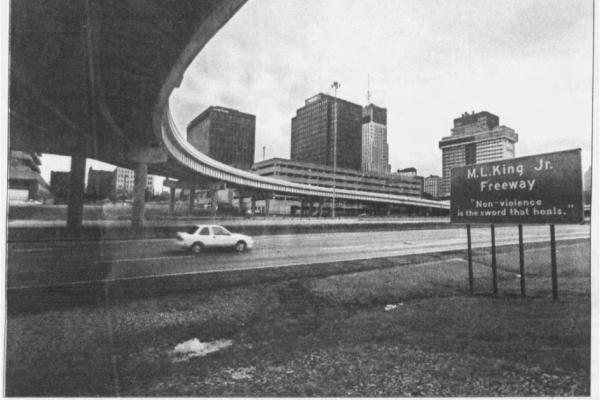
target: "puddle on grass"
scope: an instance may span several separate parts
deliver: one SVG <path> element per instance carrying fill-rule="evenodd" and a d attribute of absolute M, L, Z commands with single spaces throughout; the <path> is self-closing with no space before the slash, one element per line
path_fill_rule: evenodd
<path fill-rule="evenodd" d="M 186 361 L 194 357 L 201 357 L 211 353 L 213 353 L 229 347 L 233 344 L 233 340 L 218 340 L 211 342 L 201 342 L 196 338 L 184 342 L 176 345 L 172 353 L 174 363 L 175 362 L 179 362 Z"/>

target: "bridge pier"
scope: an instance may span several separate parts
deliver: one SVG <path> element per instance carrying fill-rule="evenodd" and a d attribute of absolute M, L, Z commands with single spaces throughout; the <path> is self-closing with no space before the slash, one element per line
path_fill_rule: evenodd
<path fill-rule="evenodd" d="M 191 216 L 194 210 L 195 198 L 195 187 L 191 186 L 189 190 L 189 197 L 188 214 Z"/>
<path fill-rule="evenodd" d="M 140 147 L 134 149 L 128 153 L 128 158 L 136 164 L 134 176 L 133 205 L 132 203 L 132 227 L 137 228 L 143 226 L 145 218 L 145 191 L 147 183 L 147 165 L 150 163 L 163 163 L 167 161 L 167 156 L 165 151 L 159 147 Z"/>
<path fill-rule="evenodd" d="M 218 189 L 210 189 L 208 193 L 211 199 L 211 203 L 210 208 L 211 214 L 214 218 L 216 215 L 217 210 L 218 206 Z"/>
<path fill-rule="evenodd" d="M 71 164 L 70 181 L 68 202 L 67 211 L 67 228 L 70 229 L 78 228 L 82 226 L 83 218 L 83 204 L 85 185 L 85 175 L 86 157 L 82 154 L 76 154 L 71 156 Z"/>
<path fill-rule="evenodd" d="M 175 194 L 176 188 L 174 187 L 170 187 L 169 206 L 169 216 L 173 216 L 174 215 L 175 205 Z"/>
<path fill-rule="evenodd" d="M 319 217 L 321 217 L 323 216 L 323 212 L 324 200 L 322 199 L 320 199 L 318 203 L 318 207 Z"/>
<path fill-rule="evenodd" d="M 133 202 L 132 207 L 132 227 L 137 228 L 143 226 L 145 218 L 145 192 L 147 181 L 147 164 L 143 163 L 138 163 L 135 170 L 134 177 Z"/>

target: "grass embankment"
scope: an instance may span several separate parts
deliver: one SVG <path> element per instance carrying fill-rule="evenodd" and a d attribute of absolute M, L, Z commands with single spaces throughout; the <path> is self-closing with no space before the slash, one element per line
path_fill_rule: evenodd
<path fill-rule="evenodd" d="M 67 214 L 67 205 L 47 205 L 23 203 L 25 204 L 14 204 L 9 207 L 8 220 L 30 220 L 53 221 L 65 221 Z M 88 221 L 117 220 L 126 220 L 131 219 L 132 211 L 131 203 L 107 203 L 103 204 L 86 204 L 83 208 L 83 220 Z M 181 216 L 190 216 L 189 210 L 188 202 L 178 202 L 176 203 L 173 215 L 169 215 L 169 206 L 168 202 L 148 202 L 145 206 L 145 218 L 150 220 Z M 198 217 L 211 215 L 208 212 L 196 206 L 191 216 Z"/>
<path fill-rule="evenodd" d="M 558 246 L 560 301 L 552 302 L 548 247 L 526 251 L 528 298 L 520 299 L 516 249 L 498 254 L 500 294 L 491 298 L 491 276 L 486 254 L 480 251 L 475 258 L 475 296 L 466 295 L 466 261 L 459 259 L 443 259 L 433 262 L 351 274 L 166 296 L 102 306 L 9 316 L 7 326 L 7 395 L 30 396 L 116 395 L 127 396 L 506 396 L 589 396 L 590 374 L 590 272 L 589 241 Z M 220 339 L 233 339 L 233 346 L 210 355 L 175 363 L 170 353 L 177 344 L 194 338 L 204 342 Z M 397 308 L 384 312 L 385 304 L 396 304 Z"/>

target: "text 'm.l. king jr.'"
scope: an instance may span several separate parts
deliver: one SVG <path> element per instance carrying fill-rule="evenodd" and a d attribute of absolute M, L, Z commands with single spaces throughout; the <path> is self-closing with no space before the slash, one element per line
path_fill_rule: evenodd
<path fill-rule="evenodd" d="M 582 182 L 581 167 L 581 149 L 543 154 L 453 168 L 451 172 L 451 221 L 463 223 L 476 222 L 507 223 L 580 223 L 583 219 Z"/>

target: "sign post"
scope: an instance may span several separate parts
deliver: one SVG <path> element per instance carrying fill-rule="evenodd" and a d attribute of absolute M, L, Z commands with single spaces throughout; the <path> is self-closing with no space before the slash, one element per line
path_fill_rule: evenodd
<path fill-rule="evenodd" d="M 522 224 L 550 224 L 552 269 L 553 298 L 558 299 L 555 233 L 553 224 L 579 223 L 583 222 L 583 209 L 581 159 L 581 149 L 570 150 L 476 164 L 453 168 L 451 172 L 451 195 L 450 214 L 452 223 L 491 223 L 493 290 L 497 295 L 497 280 L 494 223 L 514 223 L 519 225 L 519 243 L 521 295 L 525 297 L 525 280 Z M 469 261 L 469 284 L 472 289 L 472 265 Z M 470 224 L 467 228 L 470 249 Z"/>
<path fill-rule="evenodd" d="M 470 224 L 467 224 L 467 231 L 468 253 L 468 268 L 469 286 L 469 290 L 471 295 L 472 295 L 474 290 L 473 285 L 473 278 L 472 257 L 471 236 L 471 228 Z"/>
<path fill-rule="evenodd" d="M 524 258 L 523 234 L 523 225 L 519 223 L 518 227 L 519 239 L 519 265 L 520 277 L 521 297 L 525 297 L 526 295 L 525 277 Z"/>
<path fill-rule="evenodd" d="M 491 226 L 491 249 L 492 271 L 493 291 L 493 295 L 496 296 L 498 292 L 497 275 L 496 255 L 495 236 L 495 228 L 493 224 Z"/>
<path fill-rule="evenodd" d="M 555 230 L 554 224 L 550 224 L 550 229 L 551 261 L 551 265 L 552 285 L 553 300 L 558 300 L 558 287 L 557 272 L 556 253 Z"/>

